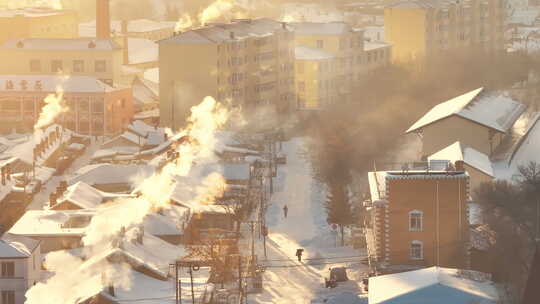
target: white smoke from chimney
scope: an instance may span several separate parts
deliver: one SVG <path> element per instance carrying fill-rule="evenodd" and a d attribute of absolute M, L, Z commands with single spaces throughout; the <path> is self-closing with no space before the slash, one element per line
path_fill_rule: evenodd
<path fill-rule="evenodd" d="M 59 115 L 68 111 L 67 107 L 64 100 L 64 93 L 63 84 L 69 77 L 65 76 L 61 76 L 61 81 L 56 87 L 56 92 L 47 96 L 44 100 L 45 104 L 41 110 L 38 120 L 34 126 L 34 130 L 39 130 L 48 126 L 52 124 Z"/>
<path fill-rule="evenodd" d="M 123 271 L 118 265 L 114 265 L 104 262 L 97 267 L 90 262 L 98 261 L 101 256 L 114 248 L 119 239 L 128 241 L 135 234 L 129 232 L 143 224 L 144 217 L 152 212 L 170 207 L 170 200 L 176 176 L 187 176 L 195 162 L 203 161 L 213 157 L 214 146 L 216 142 L 215 133 L 228 121 L 229 111 L 210 97 L 206 97 L 201 104 L 192 108 L 192 113 L 188 121 L 188 126 L 180 133 L 189 138 L 178 149 L 180 157 L 164 166 L 161 171 L 144 180 L 138 187 L 140 194 L 137 198 L 123 198 L 108 204 L 97 210 L 86 230 L 83 240 L 85 255 L 90 258 L 85 262 L 80 261 L 66 253 L 59 253 L 57 257 L 47 261 L 47 268 L 55 272 L 54 276 L 50 278 L 43 284 L 39 284 L 31 288 L 26 295 L 28 304 L 75 304 L 78 299 L 83 299 L 98 293 L 106 287 L 105 283 L 97 279 L 104 271 L 114 273 L 115 278 L 123 278 L 129 282 L 128 271 Z M 185 191 L 195 193 L 194 199 L 205 200 L 201 203 L 209 203 L 224 190 L 225 184 L 222 177 L 212 174 L 196 187 Z M 124 228 L 128 231 L 124 234 L 120 233 Z M 130 284 L 124 283 L 124 287 Z"/>

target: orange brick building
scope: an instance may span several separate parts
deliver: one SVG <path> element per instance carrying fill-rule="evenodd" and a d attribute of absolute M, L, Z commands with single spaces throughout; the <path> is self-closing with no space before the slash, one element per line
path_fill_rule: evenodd
<path fill-rule="evenodd" d="M 14 129 L 22 131 L 31 131 L 40 114 L 46 96 L 56 92 L 59 87 L 65 92 L 63 98 L 68 111 L 60 115 L 56 121 L 73 131 L 88 135 L 104 135 L 118 133 L 131 122 L 134 113 L 132 92 L 131 88 L 107 85 L 103 82 L 92 77 L 82 76 L 73 76 L 66 78 L 53 75 L 0 75 L 0 130 L 7 131 Z"/>
<path fill-rule="evenodd" d="M 462 171 L 447 172 L 443 171 L 432 172 L 420 171 L 409 171 L 407 172 L 372 172 L 368 174 L 372 201 L 365 203 L 368 210 L 367 229 L 366 235 L 369 255 L 372 262 L 383 267 L 407 266 L 418 267 L 436 266 L 458 268 L 467 268 L 469 239 L 468 232 L 469 223 L 468 216 L 469 178 L 468 174 Z"/>

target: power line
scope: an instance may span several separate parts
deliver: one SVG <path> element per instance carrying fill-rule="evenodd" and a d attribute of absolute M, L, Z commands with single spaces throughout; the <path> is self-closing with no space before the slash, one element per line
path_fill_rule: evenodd
<path fill-rule="evenodd" d="M 363 255 L 361 256 L 344 256 L 330 257 L 312 258 L 303 258 L 302 260 L 318 260 L 337 259 L 356 258 L 367 258 L 367 255 Z M 265 261 L 292 261 L 290 257 L 289 259 L 268 259 Z"/>

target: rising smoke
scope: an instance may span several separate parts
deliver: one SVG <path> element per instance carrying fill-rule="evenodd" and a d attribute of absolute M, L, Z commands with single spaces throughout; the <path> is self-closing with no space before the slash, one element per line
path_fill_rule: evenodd
<path fill-rule="evenodd" d="M 188 121 L 188 126 L 179 134 L 190 138 L 177 148 L 180 157 L 164 166 L 161 171 L 144 180 L 138 187 L 139 196 L 134 198 L 123 198 L 107 204 L 97 210 L 86 230 L 86 234 L 83 239 L 84 253 L 89 259 L 84 261 L 64 252 L 54 253 L 48 257 L 46 267 L 55 274 L 44 283 L 37 284 L 26 293 L 27 304 L 55 304 L 60 303 L 71 304 L 99 293 L 111 281 L 122 288 L 130 288 L 129 272 L 126 265 L 108 263 L 105 259 L 99 259 L 115 247 L 114 243 L 131 240 L 147 215 L 158 210 L 170 207 L 170 198 L 178 176 L 188 176 L 194 163 L 201 162 L 213 157 L 213 148 L 216 142 L 215 134 L 228 120 L 230 112 L 211 97 L 206 97 L 202 103 L 192 109 L 192 113 Z M 185 192 L 194 194 L 192 199 L 206 203 L 212 203 L 215 197 L 221 195 L 226 183 L 218 173 L 209 175 L 204 181 L 193 181 Z M 120 240 L 119 234 L 124 228 L 126 232 Z M 103 281 L 103 273 L 107 279 Z"/>
<path fill-rule="evenodd" d="M 63 83 L 69 78 L 66 76 L 61 76 L 61 80 L 60 84 L 56 88 L 56 92 L 47 96 L 44 100 L 45 104 L 41 110 L 38 120 L 34 126 L 34 130 L 37 131 L 50 125 L 53 124 L 57 117 L 63 113 L 67 112 L 68 110 L 64 100 L 64 94 Z"/>

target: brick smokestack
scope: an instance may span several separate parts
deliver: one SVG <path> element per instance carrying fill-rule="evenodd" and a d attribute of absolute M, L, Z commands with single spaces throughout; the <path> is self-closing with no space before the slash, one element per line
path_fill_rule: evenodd
<path fill-rule="evenodd" d="M 111 35 L 110 30 L 110 13 L 109 0 L 97 0 L 96 7 L 96 35 L 97 39 L 102 40 L 106 40 L 110 39 Z"/>

